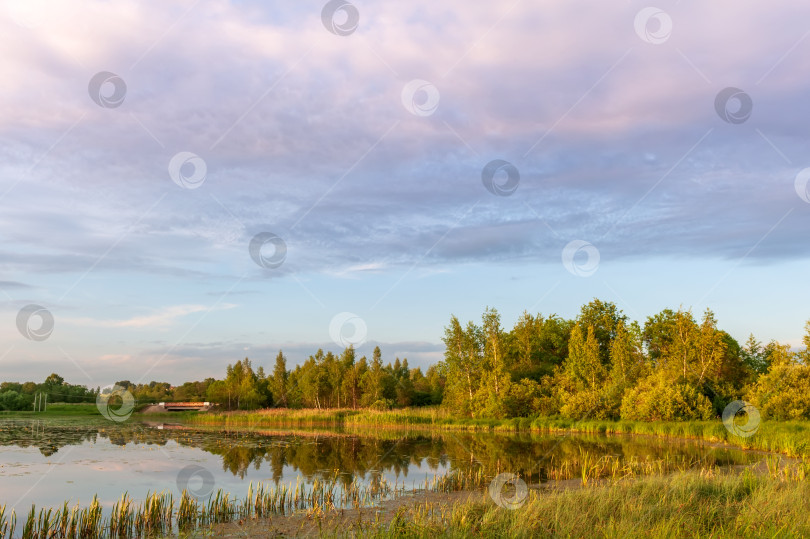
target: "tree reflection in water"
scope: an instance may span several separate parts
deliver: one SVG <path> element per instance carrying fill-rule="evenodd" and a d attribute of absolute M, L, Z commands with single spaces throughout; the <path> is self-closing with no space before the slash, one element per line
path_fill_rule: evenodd
<path fill-rule="evenodd" d="M 43 456 L 50 457 L 67 445 L 110 443 L 118 446 L 135 445 L 165 446 L 171 442 L 220 456 L 223 470 L 243 479 L 251 466 L 256 470 L 269 470 L 269 475 L 275 483 L 288 480 L 291 470 L 308 481 L 336 479 L 346 487 L 356 478 L 373 481 L 386 472 L 404 480 L 414 468 L 436 472 L 452 469 L 468 469 L 483 466 L 486 474 L 494 476 L 503 471 L 520 474 L 528 479 L 544 481 L 549 475 L 549 469 L 567 462 L 575 468 L 585 454 L 597 459 L 610 455 L 621 463 L 634 459 L 638 461 L 666 459 L 673 463 L 713 465 L 748 464 L 761 457 L 732 448 L 712 447 L 706 444 L 678 440 L 623 436 L 561 436 L 532 433 L 471 433 L 415 431 L 340 429 L 285 430 L 205 428 L 130 422 L 120 424 L 82 420 L 0 420 L 0 446 L 37 447 Z"/>

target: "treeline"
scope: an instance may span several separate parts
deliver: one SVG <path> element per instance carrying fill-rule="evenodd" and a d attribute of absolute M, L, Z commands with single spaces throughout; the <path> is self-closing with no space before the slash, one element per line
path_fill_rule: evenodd
<path fill-rule="evenodd" d="M 697 320 L 689 310 L 665 310 L 648 318 L 643 325 L 628 319 L 614 304 L 596 299 L 581 308 L 579 316 L 573 320 L 524 313 L 510 331 L 503 330 L 497 310 L 487 308 L 480 323 L 462 324 L 454 315 L 444 332 L 446 380 L 444 404 L 459 416 L 476 417 L 557 416 L 574 419 L 679 420 L 715 418 L 729 402 L 742 398 L 754 404 L 765 417 L 784 419 L 810 418 L 810 402 L 806 397 L 810 388 L 810 355 L 807 348 L 798 351 L 774 341 L 764 346 L 751 335 L 744 346 L 718 327 L 715 316 L 709 309 Z M 803 342 L 810 348 L 810 322 Z"/>
<path fill-rule="evenodd" d="M 287 369 L 287 357 L 279 350 L 271 374 L 247 358 L 228 365 L 223 379 L 209 378 L 175 387 L 163 381 L 137 385 L 125 380 L 116 383 L 130 391 L 139 404 L 167 401 L 210 401 L 230 410 L 250 410 L 260 408 L 389 408 L 441 404 L 459 417 L 496 418 L 545 416 L 578 419 L 674 420 L 707 419 L 718 417 L 729 402 L 741 399 L 753 403 L 764 417 L 783 419 L 810 418 L 810 321 L 806 325 L 805 348 L 797 350 L 774 341 L 764 345 L 751 336 L 743 346 L 719 327 L 713 313 L 707 309 L 698 320 L 689 309 L 664 310 L 641 323 L 629 320 L 615 304 L 595 299 L 582 307 L 575 320 L 524 312 L 510 331 L 502 327 L 498 311 L 486 308 L 480 322 L 462 322 L 452 315 L 444 333 L 445 359 L 424 372 L 419 368 L 410 368 L 407 359 L 384 363 L 380 347 L 375 347 L 370 361 L 350 347 L 337 354 L 320 350 L 292 369 Z M 47 393 L 49 402 L 93 402 L 99 391 L 67 384 L 54 373 L 42 384 L 0 383 L 0 410 L 30 410 L 37 392 Z"/>
<path fill-rule="evenodd" d="M 62 402 L 71 403 L 94 402 L 99 389 L 93 390 L 81 385 L 73 385 L 66 383 L 62 377 L 54 373 L 46 378 L 43 383 L 27 382 L 22 383 L 12 382 L 0 382 L 0 411 L 18 411 L 33 410 L 35 399 L 42 399 L 37 402 Z"/>
<path fill-rule="evenodd" d="M 383 364 L 381 349 L 376 346 L 370 362 L 364 355 L 357 360 L 353 347 L 346 348 L 340 355 L 320 350 L 292 370 L 287 370 L 287 359 L 281 350 L 277 355 L 272 374 L 267 376 L 261 366 L 254 370 L 248 357 L 227 367 L 225 379 L 212 382 L 208 387 L 206 394 L 209 401 L 218 403 L 230 409 L 253 409 L 261 407 L 312 408 L 352 408 L 367 407 L 383 409 L 399 407 L 441 404 L 445 381 L 437 367 L 430 367 L 425 374 L 420 368 L 410 368 L 407 359 L 396 358 L 393 363 Z"/>
<path fill-rule="evenodd" d="M 397 407 L 435 405 L 442 403 L 445 380 L 437 367 L 430 367 L 424 374 L 420 368 L 410 368 L 407 359 L 397 359 L 384 365 L 380 348 L 375 347 L 370 361 L 364 356 L 357 359 L 354 348 L 348 347 L 340 355 L 319 350 L 302 364 L 288 371 L 286 357 L 281 350 L 277 355 L 272 373 L 267 374 L 262 366 L 255 367 L 249 358 L 227 365 L 224 379 L 209 378 L 201 382 L 188 382 L 173 389 L 168 383 L 133 384 L 125 379 L 115 383 L 130 391 L 138 403 L 169 401 L 206 401 L 216 403 L 229 410 L 248 410 L 271 407 L 296 408 L 353 408 L 368 407 L 382 409 Z"/>

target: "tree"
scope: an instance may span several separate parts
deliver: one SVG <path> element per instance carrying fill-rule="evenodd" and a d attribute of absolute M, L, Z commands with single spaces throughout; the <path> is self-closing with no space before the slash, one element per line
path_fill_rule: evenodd
<path fill-rule="evenodd" d="M 217 404 L 230 406 L 229 401 L 229 393 L 225 382 L 221 380 L 217 380 L 210 384 L 209 385 L 206 392 L 207 397 L 206 400 Z"/>
<path fill-rule="evenodd" d="M 327 357 L 323 350 L 319 349 L 314 356 L 310 356 L 301 367 L 301 374 L 298 381 L 304 406 L 320 408 L 329 407 L 329 396 L 332 390 L 327 367 L 326 368 Z"/>
<path fill-rule="evenodd" d="M 470 321 L 464 330 L 458 319 L 452 315 L 450 323 L 445 329 L 445 334 L 443 338 L 446 347 L 445 354 L 445 361 L 447 368 L 447 384 L 445 388 L 445 403 L 455 413 L 465 415 L 474 415 L 473 396 L 478 390 L 480 383 L 483 365 L 483 341 L 480 329 Z"/>
<path fill-rule="evenodd" d="M 560 413 L 565 416 L 578 419 L 607 417 L 609 410 L 605 407 L 601 387 L 607 375 L 607 369 L 602 363 L 599 346 L 593 326 L 589 326 L 585 337 L 579 323 L 572 329 L 569 345 L 569 355 L 555 378 L 557 382 L 558 392 L 561 402 Z"/>
<path fill-rule="evenodd" d="M 645 373 L 646 367 L 640 340 L 640 331 L 637 324 L 629 328 L 623 321 L 617 327 L 616 334 L 610 348 L 610 377 L 616 382 L 625 385 L 632 385 Z"/>
<path fill-rule="evenodd" d="M 506 413 L 506 398 L 510 391 L 511 379 L 506 369 L 503 348 L 503 332 L 500 326 L 500 316 L 496 310 L 487 308 L 482 318 L 483 358 L 484 367 L 480 386 L 477 392 L 477 397 L 475 406 L 476 412 L 488 417 L 503 418 Z"/>
<path fill-rule="evenodd" d="M 51 373 L 45 380 L 44 384 L 52 388 L 61 387 L 64 383 L 64 378 L 59 375 L 55 373 Z"/>
<path fill-rule="evenodd" d="M 803 337 L 803 342 L 805 349 L 799 353 L 799 357 L 802 362 L 806 365 L 810 365 L 810 320 L 808 320 L 805 325 L 805 333 Z"/>
<path fill-rule="evenodd" d="M 578 323 L 572 331 L 569 347 L 569 357 L 564 364 L 566 373 L 576 382 L 579 387 L 594 390 L 605 379 L 606 371 L 601 361 L 599 344 L 596 338 L 593 326 L 588 326 L 587 337 L 583 337 L 582 329 Z"/>
<path fill-rule="evenodd" d="M 543 322 L 542 315 L 533 316 L 528 311 L 524 311 L 517 321 L 511 332 L 511 345 L 513 357 L 513 362 L 511 366 L 515 368 L 529 369 L 538 362 L 539 340 Z"/>
<path fill-rule="evenodd" d="M 289 407 L 288 396 L 288 386 L 289 374 L 286 367 L 286 358 L 280 349 L 275 360 L 275 364 L 270 385 L 270 389 L 273 396 L 273 399 L 277 406 Z"/>
<path fill-rule="evenodd" d="M 665 353 L 671 348 L 675 333 L 675 312 L 670 309 L 665 309 L 658 314 L 648 317 L 644 325 L 643 338 L 647 351 L 652 362 L 656 364 L 661 361 Z"/>
<path fill-rule="evenodd" d="M 627 318 L 615 304 L 611 302 L 607 302 L 594 298 L 592 301 L 582 307 L 577 322 L 584 328 L 593 328 L 594 336 L 598 344 L 599 350 L 599 354 L 602 364 L 607 365 L 609 361 L 610 346 L 616 335 L 617 328 L 621 324 L 626 323 Z"/>
<path fill-rule="evenodd" d="M 810 391 L 810 367 L 799 359 L 801 354 L 791 351 L 790 346 L 772 342 L 769 346 L 771 359 L 768 371 L 760 377 L 750 390 L 746 398 L 756 407 L 764 418 L 783 420 L 810 419 L 810 401 L 806 397 Z"/>
<path fill-rule="evenodd" d="M 345 349 L 342 358 L 342 362 L 345 374 L 343 380 L 343 390 L 346 397 L 346 404 L 356 409 L 361 402 L 362 388 L 362 381 L 367 369 L 367 362 L 365 356 L 358 362 L 355 361 L 355 351 L 351 345 L 349 348 Z"/>
<path fill-rule="evenodd" d="M 769 365 L 768 358 L 763 347 L 761 342 L 757 341 L 753 334 L 750 334 L 745 345 L 741 351 L 742 358 L 745 364 L 756 374 L 762 374 L 767 372 Z"/>
<path fill-rule="evenodd" d="M 379 346 L 376 346 L 373 352 L 371 365 L 368 370 L 363 376 L 362 382 L 363 392 L 363 402 L 365 406 L 386 407 L 390 407 L 395 393 L 394 387 L 395 383 L 392 377 L 383 366 Z"/>

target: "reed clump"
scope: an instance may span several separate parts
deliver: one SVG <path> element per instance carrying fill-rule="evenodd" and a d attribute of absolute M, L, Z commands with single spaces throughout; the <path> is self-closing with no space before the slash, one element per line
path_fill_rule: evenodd
<path fill-rule="evenodd" d="M 349 483 L 340 482 L 340 474 L 336 471 L 328 479 L 317 479 L 309 486 L 298 479 L 295 484 L 269 485 L 261 482 L 249 484 L 247 493 L 242 499 L 220 489 L 203 499 L 198 499 L 186 490 L 182 492 L 176 505 L 171 492 L 149 492 L 143 502 L 137 504 L 126 492 L 113 505 L 108 517 L 104 517 L 101 505 L 95 496 L 88 507 L 70 506 L 67 502 L 58 509 L 37 509 L 33 505 L 21 527 L 21 537 L 25 539 L 46 538 L 124 538 L 159 537 L 175 533 L 189 533 L 202 527 L 231 522 L 288 514 L 298 510 L 310 510 L 314 514 L 339 508 L 364 507 L 386 499 L 392 499 L 403 495 L 411 490 L 397 480 L 392 483 L 381 475 L 374 474 L 367 483 L 356 477 Z M 486 482 L 481 469 L 467 472 L 456 471 L 424 481 L 425 490 L 446 492 L 479 487 Z M 14 511 L 8 512 L 5 506 L 0 506 L 0 539 L 15 537 L 17 518 Z"/>

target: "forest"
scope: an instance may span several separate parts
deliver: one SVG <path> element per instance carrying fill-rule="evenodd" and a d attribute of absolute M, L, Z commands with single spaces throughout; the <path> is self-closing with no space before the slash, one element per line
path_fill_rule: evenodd
<path fill-rule="evenodd" d="M 663 310 L 641 323 L 629 320 L 615 304 L 596 299 L 583 306 L 575 320 L 524 312 L 511 330 L 503 329 L 498 311 L 487 307 L 480 320 L 463 322 L 453 315 L 444 330 L 445 359 L 425 370 L 410 367 L 406 358 L 385 362 L 377 345 L 370 360 L 350 347 L 337 354 L 320 350 L 291 369 L 283 352 L 279 351 L 270 373 L 247 358 L 227 365 L 224 378 L 190 382 L 175 387 L 164 381 L 138 385 L 124 379 L 115 383 L 132 393 L 139 405 L 165 401 L 209 401 L 229 410 L 251 410 L 261 408 L 360 408 L 387 409 L 414 406 L 441 405 L 455 416 L 479 418 L 558 417 L 575 419 L 690 420 L 717 418 L 728 403 L 741 398 L 755 405 L 764 417 L 779 419 L 810 418 L 810 402 L 805 397 L 810 389 L 810 321 L 805 325 L 804 348 L 798 349 L 773 341 L 763 344 L 751 335 L 743 346 L 719 327 L 713 311 L 707 309 L 698 320 L 689 309 Z M 53 373 L 42 384 L 3 382 L 0 386 L 0 410 L 31 410 L 36 393 L 48 394 L 48 402 L 94 402 L 100 390 L 67 384 Z"/>

